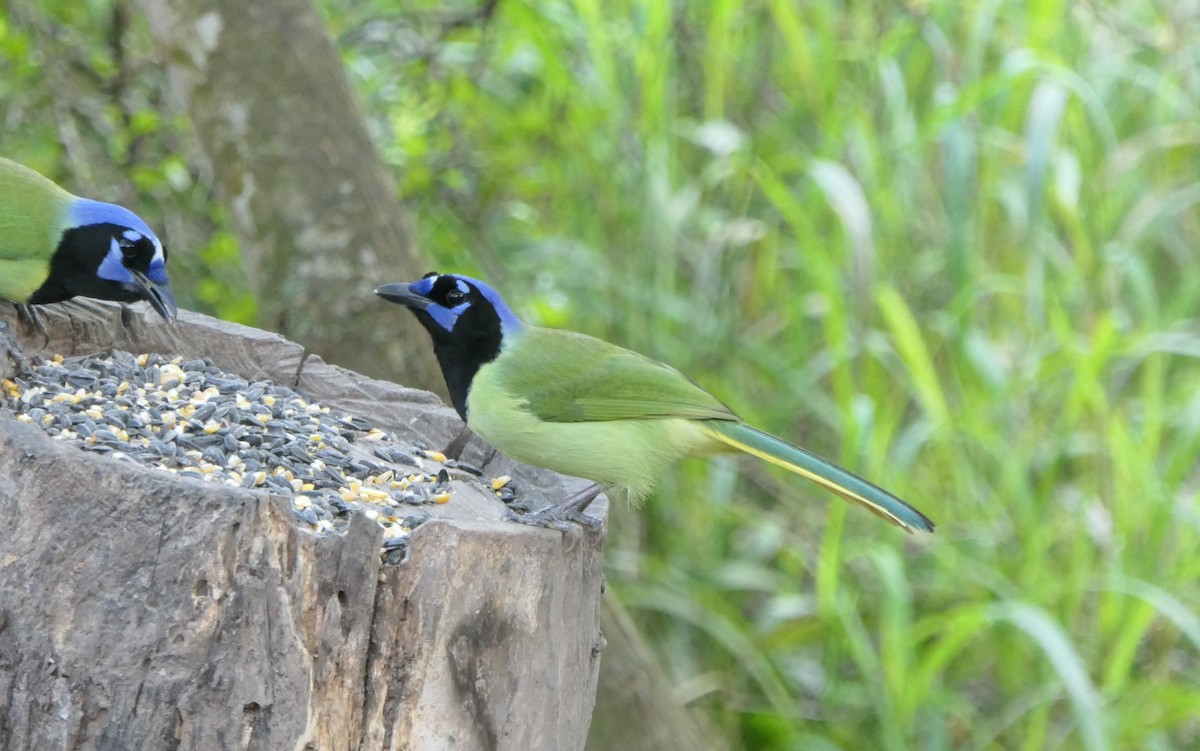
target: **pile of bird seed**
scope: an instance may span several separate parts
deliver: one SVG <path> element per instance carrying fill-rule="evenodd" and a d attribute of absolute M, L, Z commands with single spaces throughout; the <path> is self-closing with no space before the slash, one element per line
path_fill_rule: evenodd
<path fill-rule="evenodd" d="M 0 382 L 0 408 L 13 412 L 18 421 L 38 425 L 51 436 L 83 449 L 187 477 L 288 496 L 298 521 L 319 536 L 343 530 L 353 513 L 362 513 L 384 527 L 383 548 L 390 562 L 400 560 L 405 553 L 410 532 L 427 518 L 416 506 L 450 501 L 448 465 L 479 478 L 480 470 L 447 460 L 441 453 L 414 446 L 410 452 L 396 448 L 396 438 L 363 420 L 307 400 L 290 388 L 265 381 L 252 382 L 221 370 L 208 361 L 113 350 L 107 354 L 34 360 L 26 372 Z M 487 481 L 485 486 L 510 504 L 515 493 L 506 476 Z M 425 458 L 445 465 L 435 472 L 425 471 Z M 415 472 L 397 471 L 395 464 L 416 468 Z"/>

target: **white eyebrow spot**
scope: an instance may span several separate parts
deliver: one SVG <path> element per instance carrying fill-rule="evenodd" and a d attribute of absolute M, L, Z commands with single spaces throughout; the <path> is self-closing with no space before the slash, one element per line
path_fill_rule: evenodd
<path fill-rule="evenodd" d="M 459 291 L 464 294 L 468 294 L 469 288 L 466 283 L 460 280 L 456 280 L 456 285 Z"/>
<path fill-rule="evenodd" d="M 142 239 L 142 234 L 136 231 L 137 230 L 127 229 L 123 234 L 124 238 L 132 242 L 136 242 Z"/>

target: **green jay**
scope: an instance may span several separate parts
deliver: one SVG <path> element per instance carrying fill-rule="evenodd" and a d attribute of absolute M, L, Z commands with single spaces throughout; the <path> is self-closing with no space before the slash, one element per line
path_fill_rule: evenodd
<path fill-rule="evenodd" d="M 431 273 L 416 282 L 388 284 L 375 289 L 380 298 L 409 307 L 430 335 L 455 410 L 475 433 L 516 460 L 591 480 L 594 484 L 548 510 L 513 518 L 530 523 L 557 526 L 565 520 L 589 521 L 581 512 L 605 487 L 625 487 L 636 500 L 648 495 L 665 469 L 684 457 L 742 450 L 799 474 L 907 531 L 934 531 L 934 523 L 915 508 L 877 486 L 809 452 L 748 425 L 712 395 L 673 368 L 611 343 L 575 332 L 530 326 L 521 322 L 494 289 L 480 281 L 462 275 Z"/>
<path fill-rule="evenodd" d="M 166 270 L 167 253 L 158 237 L 140 217 L 124 207 L 75 196 L 33 170 L 0 157 L 0 298 L 12 301 L 31 322 L 46 334 L 33 306 L 58 302 L 81 296 L 127 303 L 145 299 L 162 318 L 171 323 L 177 316 L 177 308 Z"/>

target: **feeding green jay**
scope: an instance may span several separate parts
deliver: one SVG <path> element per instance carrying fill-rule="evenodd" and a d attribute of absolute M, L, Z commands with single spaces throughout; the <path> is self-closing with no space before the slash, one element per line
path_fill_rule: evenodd
<path fill-rule="evenodd" d="M 162 318 L 171 323 L 177 316 L 177 308 L 166 270 L 167 253 L 158 237 L 140 217 L 124 207 L 75 196 L 33 170 L 0 157 L 0 298 L 14 302 L 29 321 L 45 334 L 33 305 L 61 302 L 77 295 L 126 303 L 145 299 Z"/>
<path fill-rule="evenodd" d="M 933 532 L 934 522 L 894 495 L 813 454 L 748 425 L 713 396 L 673 368 L 607 342 L 575 332 L 530 326 L 521 322 L 493 288 L 467 276 L 433 273 L 416 282 L 388 284 L 375 289 L 380 298 L 407 306 L 429 333 L 455 409 L 475 433 L 516 460 L 591 480 L 596 483 L 548 510 L 515 518 L 525 522 L 555 526 L 568 519 L 586 521 L 581 512 L 606 487 L 623 487 L 637 500 L 647 495 L 666 468 L 686 456 L 743 451 L 797 473 L 910 532 L 916 529 Z"/>

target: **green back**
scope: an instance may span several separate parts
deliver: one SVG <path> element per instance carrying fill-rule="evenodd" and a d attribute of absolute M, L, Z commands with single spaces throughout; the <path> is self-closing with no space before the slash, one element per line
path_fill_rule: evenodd
<path fill-rule="evenodd" d="M 22 303 L 39 287 L 49 273 L 49 263 L 61 235 L 67 212 L 74 196 L 36 172 L 9 160 L 0 158 L 0 298 Z"/>
<path fill-rule="evenodd" d="M 527 399 L 531 410 L 541 420 L 553 422 L 578 422 L 679 417 L 686 419 L 738 419 L 714 397 L 673 368 L 599 339 L 569 331 L 529 327 L 525 331 L 506 342 L 503 352 L 495 362 L 502 387 L 511 394 Z"/>

